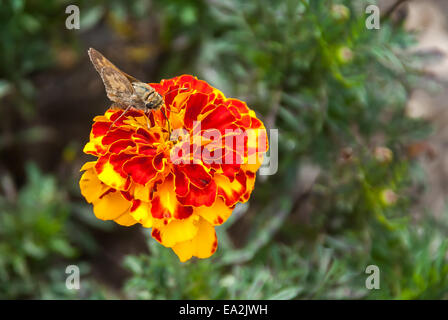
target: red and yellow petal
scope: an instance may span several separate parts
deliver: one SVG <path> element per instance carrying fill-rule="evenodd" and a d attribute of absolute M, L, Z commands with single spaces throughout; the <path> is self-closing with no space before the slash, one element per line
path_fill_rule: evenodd
<path fill-rule="evenodd" d="M 199 215 L 207 221 L 212 225 L 215 226 L 223 224 L 230 216 L 234 208 L 226 205 L 224 200 L 222 197 L 218 197 L 213 205 L 209 207 L 204 206 L 200 207 L 194 207 L 194 214 Z"/>
<path fill-rule="evenodd" d="M 130 211 L 130 215 L 138 222 L 142 224 L 145 228 L 151 228 L 153 225 L 153 219 L 151 213 L 151 204 L 148 202 L 143 201 L 139 200 L 134 200 L 131 207 Z"/>
<path fill-rule="evenodd" d="M 177 197 L 178 201 L 185 206 L 192 206 L 196 207 L 203 206 L 211 206 L 215 201 L 218 193 L 217 192 L 218 190 L 217 185 L 213 179 L 209 183 L 202 188 L 199 188 L 192 184 L 190 186 L 188 193 L 183 197 Z"/>
<path fill-rule="evenodd" d="M 218 242 L 215 230 L 211 224 L 201 217 L 198 222 L 198 228 L 195 237 L 190 240 L 184 241 L 178 243 L 172 247 L 173 250 L 179 258 L 181 262 L 185 262 L 194 256 L 198 258 L 204 259 L 209 257 L 214 254 L 217 249 Z"/>
<path fill-rule="evenodd" d="M 183 164 L 178 165 L 178 170 L 183 172 L 186 176 L 187 179 L 195 186 L 199 188 L 203 188 L 207 186 L 212 180 L 212 176 L 210 174 L 203 165 L 192 163 L 194 164 L 187 164 L 183 165 Z"/>
<path fill-rule="evenodd" d="M 110 189 L 100 196 L 97 200 L 93 201 L 93 210 L 96 217 L 101 220 L 114 220 L 119 219 L 123 215 L 128 212 L 131 207 L 132 203 L 123 197 L 121 193 L 112 189 Z"/>
<path fill-rule="evenodd" d="M 98 137 L 95 137 L 90 139 L 90 140 L 85 146 L 83 150 L 83 152 L 87 154 L 91 154 L 97 156 L 99 156 L 105 153 L 107 149 L 102 143 L 102 136 Z"/>
<path fill-rule="evenodd" d="M 87 201 L 87 202 L 91 203 L 97 200 L 103 194 L 110 188 L 99 180 L 95 171 L 94 166 L 97 162 L 87 162 L 81 170 L 86 170 L 82 176 L 79 183 L 80 187 L 81 193 Z"/>
<path fill-rule="evenodd" d="M 175 189 L 174 177 L 171 173 L 163 182 L 157 186 L 157 190 L 154 194 L 151 203 L 151 212 L 153 217 L 157 219 L 167 219 L 171 218 L 180 219 L 185 219 L 191 216 L 193 212 L 193 208 L 187 205 L 183 205 L 178 201 Z"/>
<path fill-rule="evenodd" d="M 123 171 L 131 177 L 133 181 L 139 184 L 144 185 L 154 180 L 157 174 L 157 169 L 154 167 L 153 162 L 154 157 L 146 156 L 136 156 L 126 162 L 123 166 Z"/>
<path fill-rule="evenodd" d="M 129 212 L 127 212 L 113 220 L 118 224 L 119 224 L 123 226 L 130 226 L 135 224 L 139 222 L 135 219 L 133 217 Z"/>
<path fill-rule="evenodd" d="M 236 178 L 232 181 L 227 177 L 223 175 L 216 175 L 215 180 L 218 186 L 218 195 L 224 198 L 227 206 L 234 206 L 246 192 L 247 183 L 246 179 L 247 179 L 246 175 L 241 171 L 234 177 Z"/>
<path fill-rule="evenodd" d="M 124 191 L 128 189 L 130 184 L 130 180 L 125 172 L 121 168 L 124 163 L 129 159 L 130 159 L 131 155 L 125 154 L 117 154 L 119 155 L 112 154 L 112 155 L 100 157 L 95 166 L 96 171 L 100 180 L 107 185 L 115 189 Z"/>
<path fill-rule="evenodd" d="M 178 243 L 187 241 L 193 239 L 196 235 L 198 231 L 200 217 L 196 215 L 191 215 L 188 218 L 180 220 L 174 219 L 169 222 L 165 225 L 165 220 L 161 219 L 153 219 L 152 236 L 163 245 L 167 247 L 172 247 Z"/>
<path fill-rule="evenodd" d="M 200 126 L 201 124 L 201 130 L 205 130 L 214 129 L 219 130 L 224 136 L 225 132 L 225 129 L 232 128 L 231 124 L 236 120 L 232 113 L 228 109 L 225 105 L 220 105 L 203 117 L 198 117 L 201 121 Z"/>
<path fill-rule="evenodd" d="M 247 171 L 246 174 L 246 192 L 241 196 L 240 201 L 243 203 L 248 201 L 251 194 L 254 188 L 256 178 L 256 174 L 253 172 Z"/>
<path fill-rule="evenodd" d="M 138 184 L 133 184 L 133 191 L 132 189 L 133 198 L 136 200 L 138 200 L 146 202 L 150 201 L 150 196 L 153 185 L 149 183 L 149 184 L 144 185 Z"/>

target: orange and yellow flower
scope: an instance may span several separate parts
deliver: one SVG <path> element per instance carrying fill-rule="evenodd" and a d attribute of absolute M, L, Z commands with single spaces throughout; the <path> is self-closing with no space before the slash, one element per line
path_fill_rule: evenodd
<path fill-rule="evenodd" d="M 222 93 L 205 82 L 188 75 L 149 84 L 164 97 L 165 103 L 163 107 L 169 123 L 161 110 L 151 111 L 148 117 L 141 111 L 133 109 L 126 112 L 110 109 L 102 116 L 95 117 L 89 140 L 83 151 L 96 157 L 97 161 L 87 162 L 82 168 L 83 174 L 80 181 L 81 192 L 88 202 L 93 204 L 93 210 L 96 217 L 103 220 L 112 220 L 121 225 L 128 226 L 138 223 L 152 230 L 151 235 L 164 246 L 172 248 L 183 263 L 193 257 L 208 258 L 217 250 L 217 239 L 214 227 L 222 224 L 228 219 L 237 202 L 247 202 L 254 187 L 256 172 L 260 166 L 268 146 L 265 127 L 252 110 L 242 101 L 225 97 Z"/>

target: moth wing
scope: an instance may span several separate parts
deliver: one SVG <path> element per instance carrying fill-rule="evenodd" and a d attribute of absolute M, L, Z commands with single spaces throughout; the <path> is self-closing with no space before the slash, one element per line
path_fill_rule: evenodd
<path fill-rule="evenodd" d="M 107 95 L 110 100 L 118 103 L 123 102 L 128 103 L 133 102 L 135 95 L 134 89 L 132 85 L 126 77 L 122 73 L 111 67 L 103 67 L 100 72 L 101 77 L 105 86 L 106 91 Z"/>
<path fill-rule="evenodd" d="M 143 82 L 139 80 L 138 79 L 122 71 L 117 68 L 128 80 L 128 81 L 133 82 Z"/>
<path fill-rule="evenodd" d="M 124 75 L 128 80 L 130 82 L 141 82 L 141 81 L 129 75 L 122 71 L 106 58 L 98 51 L 95 49 L 91 48 L 88 50 L 88 54 L 92 63 L 99 74 L 101 75 L 102 69 L 106 67 L 112 68 Z"/>

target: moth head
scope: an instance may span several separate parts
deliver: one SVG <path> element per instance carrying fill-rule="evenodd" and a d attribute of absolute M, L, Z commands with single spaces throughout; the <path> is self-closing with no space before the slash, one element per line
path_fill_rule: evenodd
<path fill-rule="evenodd" d="M 152 101 L 148 102 L 145 104 L 145 107 L 149 109 L 153 109 L 155 106 L 154 102 Z"/>

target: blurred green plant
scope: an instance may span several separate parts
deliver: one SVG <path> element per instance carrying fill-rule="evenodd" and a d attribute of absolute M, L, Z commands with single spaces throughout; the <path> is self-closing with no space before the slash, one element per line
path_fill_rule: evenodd
<path fill-rule="evenodd" d="M 0 296 L 5 297 L 21 297 L 30 295 L 41 289 L 45 282 L 46 268 L 51 265 L 51 261 L 56 255 L 67 258 L 74 257 L 76 251 L 68 242 L 64 226 L 68 213 L 68 206 L 61 192 L 57 188 L 54 178 L 43 176 L 34 165 L 27 166 L 28 179 L 27 184 L 16 196 L 8 183 L 7 176 L 2 177 L 2 185 L 10 189 L 7 193 L 10 197 L 0 196 Z M 40 269 L 42 273 L 38 276 L 33 273 Z M 37 281 L 41 276 L 43 281 Z"/>
<path fill-rule="evenodd" d="M 154 241 L 148 240 L 151 255 L 127 256 L 123 264 L 133 275 L 124 288 L 128 297 L 135 299 L 340 299 L 448 299 L 447 279 L 448 269 L 445 261 L 447 253 L 446 221 L 442 230 L 439 222 L 428 220 L 420 226 L 406 225 L 392 232 L 382 224 L 372 226 L 373 233 L 369 236 L 367 231 L 364 235 L 365 241 L 360 241 L 358 232 L 349 232 L 336 236 L 321 234 L 316 241 L 284 244 L 272 240 L 272 233 L 265 245 L 254 252 L 251 243 L 240 249 L 235 249 L 226 233 L 226 225 L 219 228 L 220 247 L 218 253 L 210 259 L 190 261 L 182 264 L 174 254 Z M 380 267 L 380 290 L 368 290 L 365 284 L 368 275 L 365 271 L 367 266 L 373 264 Z M 244 261 L 239 260 L 243 256 L 251 258 Z"/>
<path fill-rule="evenodd" d="M 4 174 L 0 180 L 3 191 L 0 195 L 0 298 L 5 299 L 30 298 L 38 298 L 43 299 L 87 297 L 92 296 L 101 297 L 100 293 L 87 278 L 82 281 L 82 292 L 67 290 L 65 283 L 66 277 L 65 268 L 78 254 L 77 250 L 70 241 L 67 222 L 70 205 L 63 191 L 59 190 L 54 177 L 43 175 L 34 164 L 29 164 L 26 169 L 27 173 L 27 184 L 17 193 L 9 176 Z M 78 262 L 83 277 L 89 272 L 89 264 Z"/>
<path fill-rule="evenodd" d="M 31 73 L 51 67 L 55 60 L 53 49 L 74 40 L 74 36 L 60 32 L 65 26 L 64 4 L 68 5 L 67 1 L 54 0 L 46 1 L 5 0 L 0 8 L 0 18 L 2 22 L 2 28 L 0 28 L 0 62 L 0 99 L 9 94 L 14 93 L 13 104 L 25 119 L 29 119 L 34 115 L 33 100 L 35 93 L 34 85 L 28 77 Z"/>

